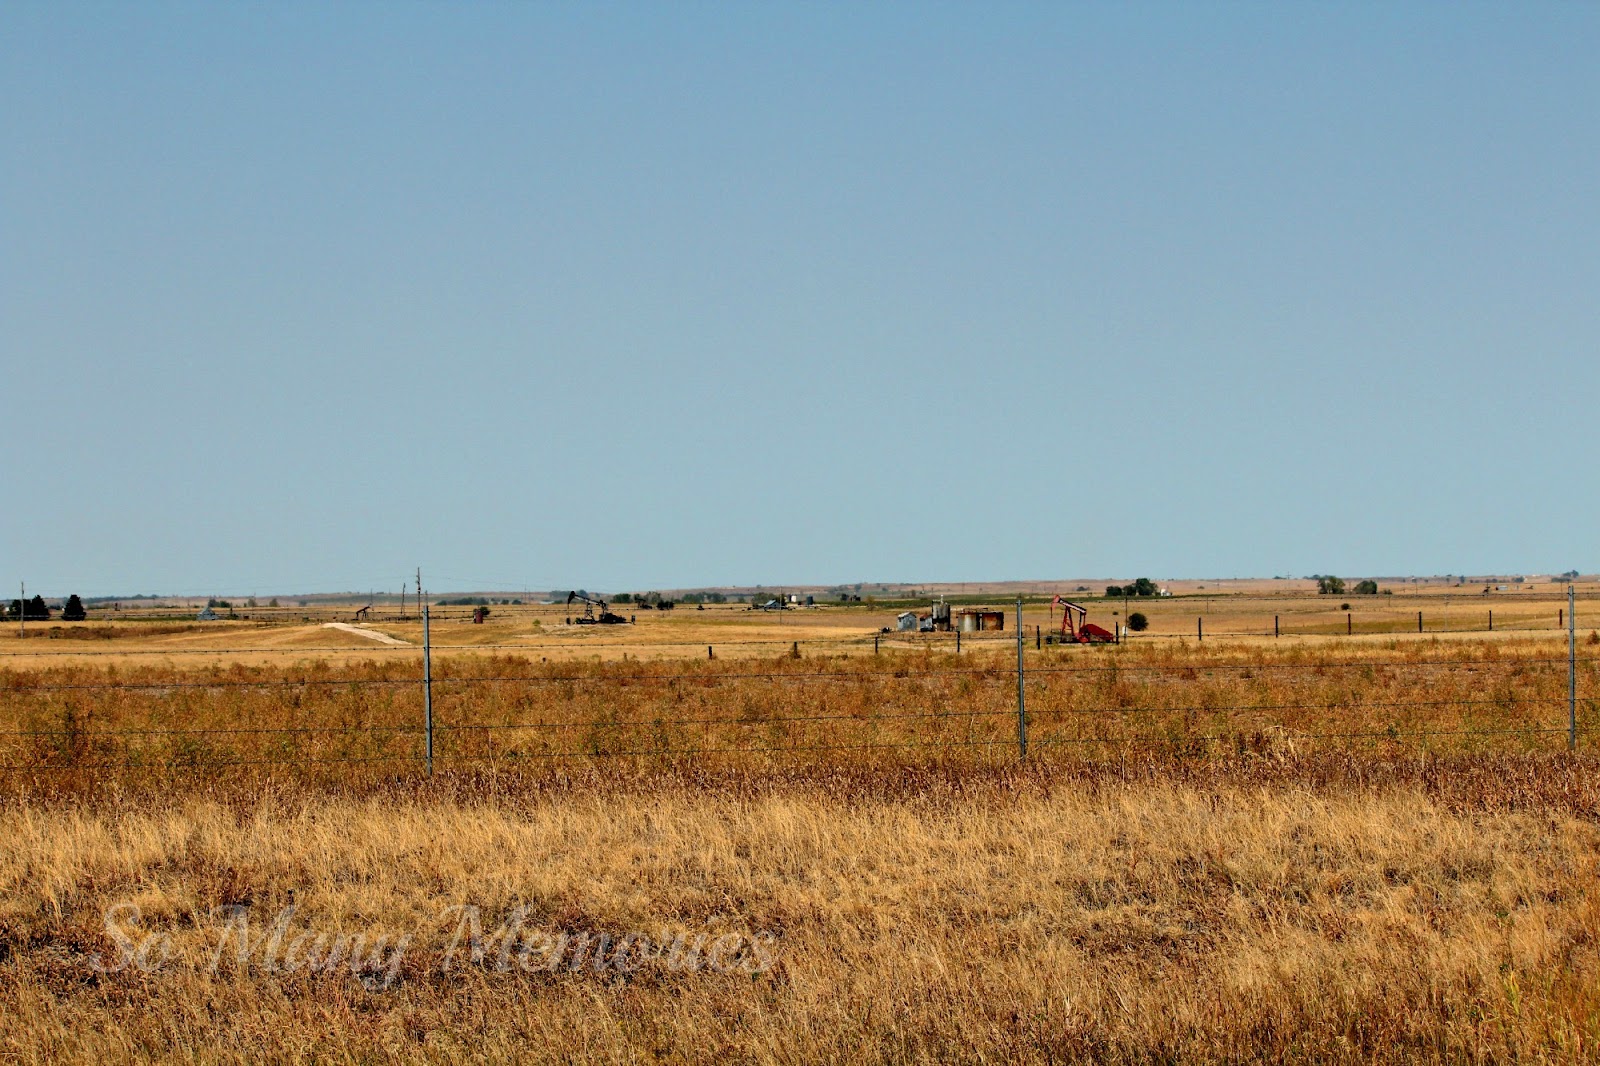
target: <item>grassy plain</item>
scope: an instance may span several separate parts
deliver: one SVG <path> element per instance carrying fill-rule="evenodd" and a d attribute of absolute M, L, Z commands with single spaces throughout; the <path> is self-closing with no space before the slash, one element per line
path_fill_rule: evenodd
<path fill-rule="evenodd" d="M 478 774 L 352 791 L 284 786 L 106 793 L 89 800 L 14 800 L 0 807 L 0 1044 L 8 1061 L 1012 1061 L 1592 1061 L 1600 1036 L 1595 762 L 1539 755 L 1390 760 L 1332 755 L 1292 759 L 1161 760 L 1123 769 L 1045 763 L 1030 768 L 648 773 L 582 770 L 560 779 Z M 599 939 L 639 931 L 652 943 L 761 942 L 764 955 L 719 972 L 643 952 L 628 968 L 594 963 Z M 289 934 L 411 936 L 399 964 L 312 966 L 317 947 L 273 953 L 267 935 L 292 903 Z M 160 969 L 118 968 L 120 935 L 161 934 Z M 479 907 L 488 950 L 475 963 L 460 942 L 463 912 L 452 907 Z M 503 956 L 493 937 L 522 908 L 518 951 Z M 237 914 L 252 924 L 239 944 Z"/>
<path fill-rule="evenodd" d="M 1015 596 L 1026 595 L 1023 621 L 1027 634 L 1049 633 L 1060 624 L 1048 601 L 1056 591 L 1087 604 L 1090 620 L 1112 629 L 1134 611 L 1145 614 L 1150 626 L 1134 643 L 1198 639 L 1246 641 L 1255 638 L 1300 641 L 1417 635 L 1420 612 L 1424 637 L 1489 636 L 1503 637 L 1559 635 L 1565 607 L 1565 584 L 1385 583 L 1386 595 L 1319 596 L 1308 581 L 1171 582 L 1172 597 L 1124 600 L 1099 597 L 1103 587 L 1078 592 L 1075 584 L 1012 583 L 985 587 L 947 586 L 961 605 L 983 603 L 1006 612 L 1007 634 L 968 635 L 966 643 L 1005 642 L 1015 630 Z M 431 638 L 436 654 L 501 651 L 542 660 L 701 657 L 711 645 L 719 657 L 764 656 L 792 641 L 840 652 L 861 651 L 906 608 L 927 610 L 928 599 L 875 601 L 870 594 L 863 603 L 768 613 L 733 604 L 679 607 L 669 613 L 615 605 L 637 623 L 624 626 L 567 625 L 577 612 L 563 604 L 493 604 L 486 624 L 471 624 L 471 607 L 433 607 Z M 358 617 L 359 603 L 318 602 L 308 606 L 238 608 L 239 617 L 198 624 L 192 605 L 129 605 L 126 611 L 95 610 L 85 623 L 32 623 L 24 640 L 15 629 L 0 629 L 0 667 L 165 658 L 175 664 L 225 662 L 280 663 L 302 658 L 349 662 L 377 655 L 404 658 L 408 652 L 327 624 L 348 624 L 417 646 L 423 641 L 422 625 L 414 604 L 403 615 L 397 605 L 380 603 Z M 896 645 L 954 647 L 954 636 L 892 634 L 882 640 Z M 1578 585 L 1580 619 L 1591 615 L 1600 587 L 1592 582 Z"/>
<path fill-rule="evenodd" d="M 945 635 L 872 640 L 893 609 L 672 611 L 627 627 L 567 627 L 551 608 L 495 609 L 484 626 L 450 618 L 433 625 L 436 774 L 421 775 L 420 652 L 321 627 L 336 614 L 211 624 L 102 622 L 0 646 L 0 1056 L 9 1061 L 1218 1061 L 1592 1061 L 1600 1044 L 1600 764 L 1592 745 L 1600 638 L 1582 631 L 1578 752 L 1565 752 L 1566 666 L 1551 597 L 1498 600 L 1495 632 L 1212 637 L 1301 609 L 1308 628 L 1325 604 L 1268 589 L 1211 607 L 1203 644 L 1181 632 L 1198 600 L 1147 602 L 1153 634 L 1107 649 L 1026 645 L 1031 754 L 1017 759 L 1013 633 L 955 648 Z M 313 938 L 409 936 L 403 954 L 329 960 Z M 475 908 L 491 948 L 475 961 L 461 946 L 463 908 Z M 495 954 L 495 931 L 520 913 L 520 951 Z M 377 620 L 396 639 L 420 640 L 419 623 Z M 718 942 L 736 945 L 726 966 L 703 965 Z"/>

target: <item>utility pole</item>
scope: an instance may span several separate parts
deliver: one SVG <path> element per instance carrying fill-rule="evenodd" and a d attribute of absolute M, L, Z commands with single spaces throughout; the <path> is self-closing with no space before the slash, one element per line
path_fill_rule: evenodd
<path fill-rule="evenodd" d="M 25 621 L 27 605 L 25 590 L 25 582 L 19 582 L 19 629 L 19 638 L 25 637 Z"/>

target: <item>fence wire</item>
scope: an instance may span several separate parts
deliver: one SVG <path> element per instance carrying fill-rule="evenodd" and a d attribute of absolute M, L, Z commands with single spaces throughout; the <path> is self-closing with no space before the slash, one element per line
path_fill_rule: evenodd
<path fill-rule="evenodd" d="M 916 758 L 1048 758 L 1051 752 L 1143 748 L 1179 752 L 1228 743 L 1249 751 L 1278 744 L 1429 745 L 1451 738 L 1502 745 L 1588 738 L 1600 723 L 1592 698 L 1577 699 L 1578 679 L 1592 692 L 1600 657 L 1484 652 L 1415 659 L 1282 652 L 1279 660 L 1235 647 L 1129 658 L 1116 648 L 1090 662 L 1063 661 L 1083 649 L 1033 647 L 1013 633 L 1004 641 L 969 642 L 961 657 L 922 641 L 897 650 L 878 639 L 849 641 L 848 648 L 877 647 L 880 655 L 852 669 L 833 656 L 840 644 L 791 640 L 729 642 L 783 647 L 791 653 L 775 659 L 661 659 L 650 663 L 547 663 L 443 659 L 428 672 L 421 661 L 329 667 L 306 676 L 280 677 L 276 667 L 234 667 L 228 677 L 119 678 L 94 675 L 91 667 L 0 668 L 0 772 L 13 778 L 48 774 L 207 773 L 239 768 L 302 771 L 320 767 L 367 766 L 414 774 L 435 763 L 446 769 L 588 760 L 814 758 L 851 753 L 899 753 Z"/>

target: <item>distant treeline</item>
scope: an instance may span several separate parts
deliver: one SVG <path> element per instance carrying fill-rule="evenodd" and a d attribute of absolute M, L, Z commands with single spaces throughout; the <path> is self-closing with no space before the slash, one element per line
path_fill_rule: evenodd
<path fill-rule="evenodd" d="M 52 616 L 52 609 L 39 594 L 24 602 L 20 599 L 13 599 L 0 615 L 0 620 L 13 621 L 49 621 Z M 87 617 L 83 602 L 77 594 L 72 594 L 65 602 L 61 609 L 61 618 L 65 621 L 82 621 Z"/>

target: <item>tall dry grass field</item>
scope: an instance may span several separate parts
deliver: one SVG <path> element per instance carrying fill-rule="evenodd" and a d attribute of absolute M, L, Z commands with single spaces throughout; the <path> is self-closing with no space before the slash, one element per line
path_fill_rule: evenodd
<path fill-rule="evenodd" d="M 1017 759 L 1014 658 L 991 652 L 574 663 L 481 654 L 435 662 L 436 775 L 420 776 L 420 690 L 415 662 L 58 666 L 0 671 L 0 1050 L 11 1061 L 1023 1061 L 1589 1061 L 1600 1041 L 1599 766 L 1584 732 L 1578 753 L 1566 753 L 1564 648 L 1552 642 L 1421 642 L 1274 649 L 1213 644 L 1029 651 L 1030 758 Z M 1581 728 L 1593 723 L 1594 649 L 1583 646 Z"/>
<path fill-rule="evenodd" d="M 437 763 L 450 768 L 560 767 L 577 758 L 624 758 L 659 765 L 780 765 L 865 761 L 887 765 L 1010 761 L 1017 746 L 1015 653 L 989 650 L 957 655 L 931 651 L 906 654 L 545 662 L 509 655 L 454 656 L 434 663 L 432 691 Z M 1146 644 L 1117 649 L 1051 648 L 1025 652 L 1030 748 L 1041 757 L 1212 756 L 1223 752 L 1290 753 L 1329 748 L 1375 752 L 1547 750 L 1566 744 L 1568 673 L 1564 647 L 1553 642 L 1391 640 L 1333 647 Z M 421 665 L 412 657 L 337 663 L 312 658 L 295 664 L 182 666 L 123 663 L 0 670 L 5 719 L 0 732 L 0 763 L 14 781 L 52 785 L 264 767 L 305 776 L 327 767 L 335 777 L 403 772 L 423 754 Z M 1600 646 L 1585 643 L 1580 670 L 1580 729 L 1590 727 Z"/>

